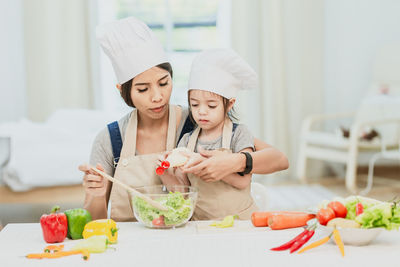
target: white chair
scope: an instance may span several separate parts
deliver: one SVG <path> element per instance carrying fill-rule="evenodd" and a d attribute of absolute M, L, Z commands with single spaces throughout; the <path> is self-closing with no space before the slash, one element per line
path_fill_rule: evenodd
<path fill-rule="evenodd" d="M 381 152 L 374 154 L 371 158 L 369 162 L 368 176 L 367 185 L 365 189 L 360 194 L 365 195 L 369 193 L 372 188 L 373 183 L 374 167 L 375 162 L 379 159 L 383 159 L 396 160 L 400 162 L 400 138 L 399 141 L 398 149 L 395 149 L 387 150 L 385 145 L 383 141 L 382 144 Z"/>
<path fill-rule="evenodd" d="M 251 193 L 252 197 L 256 204 L 258 208 L 262 211 L 266 211 L 268 207 L 268 198 L 267 191 L 264 185 L 261 184 L 256 182 L 251 182 Z"/>
<path fill-rule="evenodd" d="M 362 102 L 357 111 L 349 113 L 325 114 L 314 115 L 310 116 L 304 120 L 302 125 L 300 145 L 297 164 L 297 177 L 303 182 L 307 182 L 307 160 L 312 158 L 327 161 L 337 162 L 346 164 L 346 177 L 345 175 L 346 188 L 352 193 L 356 193 L 359 191 L 356 184 L 356 174 L 359 154 L 366 152 L 380 152 L 383 146 L 386 149 L 394 149 L 399 147 L 400 129 L 400 44 L 395 44 L 384 47 L 378 52 L 375 64 L 373 81 L 368 94 Z M 352 118 L 353 120 L 350 130 L 350 134 L 349 138 L 344 138 L 334 133 L 314 130 L 314 126 L 319 123 L 331 120 L 343 119 L 344 118 Z M 378 130 L 381 135 L 386 137 L 383 143 L 381 138 L 377 138 L 370 142 L 360 140 L 359 136 L 365 127 L 372 127 Z M 383 84 L 389 89 L 387 94 L 379 94 Z M 372 186 L 372 180 L 369 185 Z M 365 193 L 369 186 L 363 192 Z"/>

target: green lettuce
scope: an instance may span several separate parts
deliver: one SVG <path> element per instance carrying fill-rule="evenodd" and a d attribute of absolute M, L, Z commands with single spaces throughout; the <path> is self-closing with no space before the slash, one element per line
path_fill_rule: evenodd
<path fill-rule="evenodd" d="M 366 209 L 364 209 L 364 212 L 356 217 L 355 220 L 357 222 L 361 225 L 361 228 L 383 227 L 389 230 L 393 229 L 392 228 L 391 217 L 392 219 L 392 208 L 391 203 L 383 202 L 381 203 L 373 206 Z"/>
<path fill-rule="evenodd" d="M 362 203 L 364 210 L 364 211 L 369 208 L 380 203 L 381 203 L 381 201 L 369 198 L 358 196 L 351 196 L 347 198 L 346 198 L 344 202 L 345 206 L 346 206 L 347 212 L 346 219 L 355 220 L 356 216 L 356 204 L 360 202 Z"/>
<path fill-rule="evenodd" d="M 151 205 L 141 198 L 139 197 L 134 197 L 132 203 L 136 211 L 142 220 L 147 224 L 151 224 L 153 220 L 159 218 L 162 214 L 164 217 L 164 222 L 166 226 L 177 225 L 189 219 L 193 206 L 192 202 L 190 198 L 186 199 L 183 197 L 182 193 L 178 192 L 171 192 L 165 196 L 156 199 L 154 200 L 165 206 L 169 210 L 165 211 L 161 211 Z"/>

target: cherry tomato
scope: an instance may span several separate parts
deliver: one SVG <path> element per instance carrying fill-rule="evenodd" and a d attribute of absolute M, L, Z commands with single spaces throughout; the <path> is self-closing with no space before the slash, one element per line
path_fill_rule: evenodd
<path fill-rule="evenodd" d="M 320 224 L 322 225 L 326 225 L 331 219 L 335 218 L 335 213 L 332 208 L 328 207 L 327 208 L 323 208 L 319 210 L 317 214 L 317 218 Z"/>
<path fill-rule="evenodd" d="M 170 167 L 170 163 L 167 161 L 162 161 L 161 163 L 161 167 L 165 169 L 168 169 Z"/>
<path fill-rule="evenodd" d="M 164 168 L 160 167 L 157 167 L 156 170 L 156 174 L 159 175 L 163 175 L 164 172 Z"/>
<path fill-rule="evenodd" d="M 155 226 L 163 226 L 165 225 L 164 221 L 164 217 L 162 214 L 161 216 L 152 220 L 152 224 Z"/>
<path fill-rule="evenodd" d="M 327 206 L 331 208 L 334 212 L 335 213 L 335 217 L 345 218 L 347 214 L 347 210 L 346 208 L 341 202 L 337 201 L 331 201 Z"/>

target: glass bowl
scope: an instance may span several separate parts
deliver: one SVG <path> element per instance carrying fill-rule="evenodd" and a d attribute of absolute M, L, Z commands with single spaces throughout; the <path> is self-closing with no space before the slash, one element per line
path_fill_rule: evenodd
<path fill-rule="evenodd" d="M 131 202 L 134 215 L 138 221 L 147 227 L 152 228 L 160 228 L 162 229 L 182 226 L 188 222 L 192 216 L 197 201 L 198 191 L 195 187 L 180 185 L 153 185 L 134 188 L 141 193 L 144 194 L 168 208 L 168 211 L 162 211 L 154 207 L 141 198 L 130 193 Z"/>
<path fill-rule="evenodd" d="M 342 240 L 345 245 L 360 246 L 368 245 L 370 243 L 385 229 L 381 228 L 370 228 L 366 229 L 360 228 L 343 228 L 337 227 L 338 230 L 340 234 Z M 318 228 L 322 230 L 324 232 L 324 236 L 327 235 L 331 234 L 334 228 L 321 225 L 318 225 Z M 332 242 L 333 238 L 331 238 Z"/>

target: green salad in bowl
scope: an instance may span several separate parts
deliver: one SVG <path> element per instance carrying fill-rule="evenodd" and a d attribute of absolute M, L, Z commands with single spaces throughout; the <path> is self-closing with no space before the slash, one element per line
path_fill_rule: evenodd
<path fill-rule="evenodd" d="M 135 188 L 135 189 L 156 201 L 168 209 L 166 211 L 160 210 L 154 207 L 145 200 L 131 193 L 131 199 L 133 212 L 137 220 L 146 226 L 152 228 L 169 228 L 182 226 L 191 219 L 196 204 L 198 192 L 196 188 L 190 186 L 176 185 L 169 186 L 161 185 L 156 185 L 152 186 L 147 186 Z"/>

